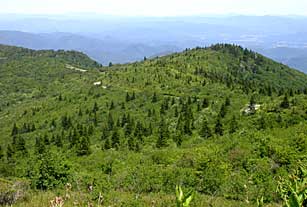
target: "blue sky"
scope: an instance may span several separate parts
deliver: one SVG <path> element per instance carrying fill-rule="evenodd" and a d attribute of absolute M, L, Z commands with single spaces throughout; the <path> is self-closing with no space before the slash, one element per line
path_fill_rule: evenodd
<path fill-rule="evenodd" d="M 307 16 L 307 0 L 0 0 L 0 14 L 10 13 L 29 14 L 56 14 L 79 13 L 94 13 L 108 15 L 133 16 L 177 16 L 210 15 L 216 14 L 219 15 L 235 14 L 254 15 L 300 15 Z"/>

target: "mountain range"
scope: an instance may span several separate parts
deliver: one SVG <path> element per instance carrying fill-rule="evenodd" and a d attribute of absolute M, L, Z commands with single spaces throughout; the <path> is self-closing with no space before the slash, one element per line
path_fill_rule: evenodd
<path fill-rule="evenodd" d="M 306 17 L 282 16 L 221 16 L 203 17 L 199 16 L 191 17 L 176 17 L 160 18 L 156 17 L 136 18 L 132 17 L 122 18 L 107 16 L 88 16 L 84 15 L 58 16 L 1 15 L 0 26 L 0 43 L 36 49 L 71 49 L 80 51 L 85 53 L 102 64 L 107 66 L 109 62 L 118 63 L 125 63 L 141 60 L 145 57 L 153 57 L 182 51 L 186 48 L 203 47 L 222 42 L 241 45 L 265 55 L 270 58 L 288 65 L 302 71 L 306 71 L 306 47 L 307 43 L 306 34 L 307 21 Z"/>

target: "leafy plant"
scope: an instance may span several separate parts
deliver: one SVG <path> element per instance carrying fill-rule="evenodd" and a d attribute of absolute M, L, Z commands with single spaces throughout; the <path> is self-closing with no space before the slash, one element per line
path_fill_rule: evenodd
<path fill-rule="evenodd" d="M 302 167 L 300 167 L 295 173 L 289 176 L 289 179 L 281 179 L 281 181 L 279 181 L 278 187 L 278 191 L 281 195 L 283 200 L 284 200 L 284 206 L 289 207 L 301 207 L 306 206 L 307 198 L 307 170 L 306 170 Z"/>
<path fill-rule="evenodd" d="M 257 199 L 257 207 L 264 207 L 264 201 L 262 196 L 260 199 Z"/>
<path fill-rule="evenodd" d="M 191 202 L 193 199 L 194 195 L 194 191 L 192 190 L 191 190 L 186 194 L 184 196 L 184 194 L 181 187 L 180 186 L 176 186 L 176 199 L 177 207 L 189 207 Z"/>

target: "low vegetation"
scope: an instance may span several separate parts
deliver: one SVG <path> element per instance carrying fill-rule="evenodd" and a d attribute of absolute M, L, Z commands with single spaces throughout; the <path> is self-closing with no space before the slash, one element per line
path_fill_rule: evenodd
<path fill-rule="evenodd" d="M 37 51 L 0 45 L 0 57 L 8 57 L 0 60 L 0 174 L 8 183 L 0 194 L 19 206 L 177 206 L 242 206 L 278 206 L 292 198 L 293 192 L 280 184 L 281 178 L 285 179 L 303 164 L 306 164 L 307 142 L 307 102 L 306 75 L 239 46 L 219 44 L 208 48 L 197 48 L 166 56 L 123 65 L 113 65 L 102 67 L 81 53 L 61 51 Z M 4 193 L 19 180 L 28 184 L 24 196 L 12 199 Z M 187 194 L 177 188 L 177 201 L 175 194 L 176 185 L 181 186 Z M 80 69 L 73 70 L 66 65 Z"/>

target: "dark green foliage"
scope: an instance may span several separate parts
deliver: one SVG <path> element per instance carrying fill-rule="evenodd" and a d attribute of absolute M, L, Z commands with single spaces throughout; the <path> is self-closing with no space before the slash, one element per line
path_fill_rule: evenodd
<path fill-rule="evenodd" d="M 159 125 L 158 132 L 158 137 L 156 143 L 156 147 L 159 148 L 166 147 L 167 145 L 168 140 L 169 138 L 169 134 L 167 126 L 164 119 L 162 118 Z"/>
<path fill-rule="evenodd" d="M 89 155 L 91 153 L 90 146 L 90 142 L 88 137 L 83 136 L 82 138 L 81 136 L 79 143 L 77 145 L 77 155 L 80 156 Z"/>
<path fill-rule="evenodd" d="M 16 136 L 18 133 L 18 129 L 16 123 L 14 123 L 11 134 L 12 136 Z"/>
<path fill-rule="evenodd" d="M 249 102 L 249 105 L 252 106 L 255 104 L 256 104 L 256 100 L 254 99 L 256 99 L 255 94 L 252 94 Z"/>
<path fill-rule="evenodd" d="M 259 130 L 261 130 L 266 129 L 267 125 L 264 115 L 262 115 L 258 118 L 257 123 L 258 121 L 257 125 Z"/>
<path fill-rule="evenodd" d="M 183 137 L 181 133 L 175 133 L 175 135 L 173 135 L 173 139 L 176 144 L 178 147 L 182 145 L 183 139 Z"/>
<path fill-rule="evenodd" d="M 152 103 L 156 103 L 158 100 L 156 92 L 155 91 L 152 97 Z"/>
<path fill-rule="evenodd" d="M 15 153 L 15 151 L 13 147 L 9 144 L 7 147 L 6 156 L 8 161 L 11 161 L 12 160 Z"/>
<path fill-rule="evenodd" d="M 27 152 L 26 146 L 24 145 L 26 145 L 25 140 L 23 137 L 19 136 L 16 138 L 16 143 L 14 147 L 15 147 L 16 151 L 20 152 L 24 154 L 28 153 Z"/>
<path fill-rule="evenodd" d="M 70 171 L 70 166 L 63 156 L 54 153 L 48 152 L 42 154 L 38 156 L 36 161 L 32 167 L 31 172 L 32 185 L 36 187 L 38 189 L 44 190 L 51 189 L 60 185 L 64 185 L 68 180 L 70 176 L 71 172 Z"/>
<path fill-rule="evenodd" d="M 231 120 L 230 119 L 229 129 L 229 133 L 235 133 L 238 128 L 238 123 L 235 115 L 234 114 Z"/>
<path fill-rule="evenodd" d="M 225 104 L 223 105 L 227 106 L 225 107 L 230 106 L 231 102 L 229 97 L 226 97 L 225 102 Z"/>
<path fill-rule="evenodd" d="M 224 118 L 226 114 L 226 110 L 227 110 L 225 103 L 224 105 L 223 103 L 220 109 L 219 116 L 222 118 Z"/>
<path fill-rule="evenodd" d="M 223 134 L 223 126 L 221 122 L 221 117 L 219 116 L 216 121 L 214 131 L 216 135 L 222 136 Z"/>
<path fill-rule="evenodd" d="M 58 147 L 61 147 L 59 148 L 63 147 L 63 142 L 62 139 L 64 138 L 59 135 L 56 135 L 54 144 Z"/>
<path fill-rule="evenodd" d="M 208 122 L 206 118 L 203 119 L 203 120 L 201 129 L 199 133 L 201 137 L 207 139 L 205 138 L 209 138 L 213 135 L 212 134 L 210 127 L 208 126 Z"/>
<path fill-rule="evenodd" d="M 110 138 L 107 138 L 104 143 L 103 149 L 104 148 L 106 150 L 113 148 L 112 147 L 111 143 Z"/>
<path fill-rule="evenodd" d="M 143 134 L 145 130 L 141 122 L 139 121 L 137 121 L 137 123 L 135 127 L 134 133 L 134 137 L 138 139 L 139 141 L 143 142 Z"/>
<path fill-rule="evenodd" d="M 108 139 L 109 135 L 109 130 L 105 127 L 103 127 L 101 137 L 102 140 L 104 140 Z"/>
<path fill-rule="evenodd" d="M 111 144 L 112 148 L 118 148 L 120 144 L 120 136 L 117 130 L 115 130 L 112 135 L 111 137 L 112 143 Z"/>
<path fill-rule="evenodd" d="M 288 101 L 288 97 L 289 96 L 285 95 L 282 102 L 281 102 L 280 106 L 285 109 L 289 108 L 290 106 L 289 99 Z"/>
<path fill-rule="evenodd" d="M 1 145 L 0 146 L 0 159 L 1 161 L 4 156 L 4 151 Z"/>
<path fill-rule="evenodd" d="M 35 148 L 36 155 L 37 154 L 43 154 L 45 152 L 46 148 L 45 144 L 44 143 L 42 138 L 40 137 L 36 137 Z"/>
<path fill-rule="evenodd" d="M 207 108 L 209 106 L 209 102 L 207 98 L 204 98 L 202 104 L 202 108 Z"/>
<path fill-rule="evenodd" d="M 189 103 L 183 103 L 182 105 L 181 112 L 178 119 L 177 124 L 177 130 L 183 134 L 191 135 L 192 134 L 193 114 L 191 109 L 189 105 Z"/>
<path fill-rule="evenodd" d="M 114 126 L 114 122 L 113 117 L 111 113 L 109 113 L 107 123 L 107 128 L 109 131 L 113 130 Z"/>
<path fill-rule="evenodd" d="M 93 113 L 96 113 L 99 109 L 97 102 L 95 102 L 92 110 Z M 112 101 L 113 105 L 115 105 L 114 104 Z M 113 106 L 113 107 L 114 107 L 115 106 Z"/>

